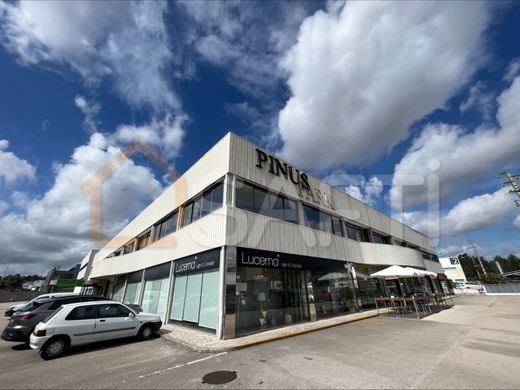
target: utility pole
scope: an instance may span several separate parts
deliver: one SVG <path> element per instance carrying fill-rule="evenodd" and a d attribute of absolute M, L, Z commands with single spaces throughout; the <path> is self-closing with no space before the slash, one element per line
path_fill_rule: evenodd
<path fill-rule="evenodd" d="M 520 175 L 514 175 L 508 170 L 504 170 L 503 172 L 498 175 L 498 177 L 505 176 L 507 180 L 503 183 L 503 187 L 510 185 L 511 185 L 512 189 L 512 190 L 508 191 L 511 193 L 515 193 L 517 196 L 519 198 L 514 200 L 517 207 L 520 207 L 520 186 L 518 183 L 517 179 L 519 179 Z"/>
<path fill-rule="evenodd" d="M 481 269 L 484 275 L 487 275 L 487 272 L 486 272 L 480 257 L 478 253 L 478 251 L 474 241 L 472 240 L 468 240 L 468 244 L 473 250 L 477 258 Z"/>

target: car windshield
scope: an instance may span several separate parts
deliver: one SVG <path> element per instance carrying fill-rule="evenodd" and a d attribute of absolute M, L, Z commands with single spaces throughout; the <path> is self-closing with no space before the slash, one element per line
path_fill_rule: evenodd
<path fill-rule="evenodd" d="M 63 310 L 63 306 L 61 306 L 57 309 L 51 314 L 45 318 L 45 319 L 41 322 L 46 323 L 56 315 L 62 310 Z"/>

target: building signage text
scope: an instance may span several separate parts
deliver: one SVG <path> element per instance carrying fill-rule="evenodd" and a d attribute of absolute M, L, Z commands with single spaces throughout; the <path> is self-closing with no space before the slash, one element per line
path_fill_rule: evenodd
<path fill-rule="evenodd" d="M 318 270 L 334 272 L 338 272 L 343 271 L 348 272 L 350 268 L 350 264 L 343 261 L 324 259 L 298 255 L 274 252 L 238 247 L 237 250 L 237 266 L 242 267 L 252 267 L 278 269 L 301 270 Z"/>
<path fill-rule="evenodd" d="M 174 269 L 176 274 L 193 272 L 202 271 L 208 269 L 214 268 L 218 268 L 220 263 L 220 250 L 213 250 L 211 251 L 191 256 L 174 262 Z"/>
<path fill-rule="evenodd" d="M 334 209 L 334 207 L 331 195 L 323 192 L 318 188 L 312 188 L 309 182 L 308 175 L 301 171 L 286 163 L 281 161 L 276 157 L 256 148 L 257 162 L 256 167 L 263 169 L 266 167 L 271 174 L 278 176 L 282 176 L 287 180 L 289 180 L 298 187 L 298 193 L 300 197 L 306 200 Z"/>

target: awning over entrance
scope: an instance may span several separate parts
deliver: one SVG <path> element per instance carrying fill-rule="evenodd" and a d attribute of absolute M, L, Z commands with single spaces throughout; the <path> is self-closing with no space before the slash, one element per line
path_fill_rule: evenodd
<path fill-rule="evenodd" d="M 371 274 L 370 276 L 373 277 L 394 278 L 415 277 L 436 276 L 437 274 L 433 272 L 421 270 L 410 267 L 403 267 L 396 265 L 394 265 L 387 268 L 377 272 Z"/>

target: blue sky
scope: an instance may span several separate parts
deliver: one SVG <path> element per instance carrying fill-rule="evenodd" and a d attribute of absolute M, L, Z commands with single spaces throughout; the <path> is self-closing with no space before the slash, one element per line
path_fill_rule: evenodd
<path fill-rule="evenodd" d="M 158 150 L 182 173 L 230 129 L 263 146 L 389 214 L 432 236 L 446 256 L 464 251 L 468 239 L 474 239 L 485 256 L 520 254 L 520 215 L 512 197 L 495 176 L 506 168 L 520 174 L 520 42 L 517 38 L 520 8 L 515 2 L 404 2 L 175 2 L 16 2 L 0 3 L 0 229 L 0 272 L 43 272 L 53 265 L 67 266 L 78 262 L 91 247 L 88 198 L 81 190 L 81 184 L 131 141 L 145 142 Z M 104 189 L 105 232 L 115 233 L 169 184 L 145 158 L 136 157 L 109 179 Z"/>

